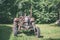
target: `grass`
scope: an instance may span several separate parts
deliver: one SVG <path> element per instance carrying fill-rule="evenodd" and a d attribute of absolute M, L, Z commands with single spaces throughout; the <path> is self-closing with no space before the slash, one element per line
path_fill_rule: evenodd
<path fill-rule="evenodd" d="M 17 37 L 13 35 L 12 28 L 12 24 L 0 24 L 0 40 L 60 40 L 60 26 L 57 26 L 53 24 L 37 24 L 37 25 L 40 29 L 41 33 L 41 37 L 42 36 L 44 37 L 38 38 L 34 35 L 32 33 L 28 35 L 23 33 L 19 34 L 18 35 Z"/>

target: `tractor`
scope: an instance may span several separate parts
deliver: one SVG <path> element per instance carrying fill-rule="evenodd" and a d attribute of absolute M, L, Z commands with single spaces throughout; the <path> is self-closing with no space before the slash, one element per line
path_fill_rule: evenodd
<path fill-rule="evenodd" d="M 25 16 L 21 16 L 18 18 L 14 18 L 13 25 L 14 26 L 13 29 L 14 36 L 17 36 L 18 32 L 18 31 L 22 30 L 26 29 L 24 30 L 28 30 L 32 31 L 33 30 L 35 35 L 38 37 L 40 37 L 40 31 L 39 27 L 36 27 L 35 20 L 33 17 Z"/>
<path fill-rule="evenodd" d="M 29 15 L 31 16 L 26 16 L 26 12 L 23 17 L 22 15 L 16 18 L 14 18 L 13 23 L 14 28 L 13 26 L 13 32 L 14 36 L 17 36 L 18 32 L 22 30 L 27 30 L 32 31 L 33 29 L 34 34 L 38 37 L 40 37 L 40 29 L 41 28 L 37 27 L 36 28 L 35 19 L 36 18 L 32 17 L 32 7 L 31 5 L 31 10 Z"/>

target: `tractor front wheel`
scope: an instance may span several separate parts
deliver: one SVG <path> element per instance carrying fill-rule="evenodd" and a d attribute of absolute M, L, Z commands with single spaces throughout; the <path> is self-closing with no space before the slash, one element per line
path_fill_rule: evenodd
<path fill-rule="evenodd" d="M 40 31 L 39 27 L 36 27 L 35 29 L 35 33 L 36 37 L 38 37 L 39 39 L 40 35 Z"/>

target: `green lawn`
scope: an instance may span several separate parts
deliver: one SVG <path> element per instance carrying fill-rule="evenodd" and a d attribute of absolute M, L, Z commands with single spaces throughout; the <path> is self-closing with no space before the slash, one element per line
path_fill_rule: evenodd
<path fill-rule="evenodd" d="M 20 34 L 19 33 L 17 37 L 13 36 L 12 28 L 12 24 L 0 24 L 0 40 L 60 40 L 60 26 L 57 26 L 53 24 L 37 24 L 37 25 L 40 29 L 41 33 L 41 37 L 42 36 L 44 37 L 38 38 L 34 35 L 32 34 L 27 35 L 23 33 Z"/>

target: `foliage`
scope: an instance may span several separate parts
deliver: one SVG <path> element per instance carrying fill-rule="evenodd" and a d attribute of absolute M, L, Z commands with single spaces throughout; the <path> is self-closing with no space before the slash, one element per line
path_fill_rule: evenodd
<path fill-rule="evenodd" d="M 28 16 L 31 10 L 31 5 L 32 7 L 32 13 L 33 15 L 32 16 L 36 19 L 36 23 L 50 23 L 54 22 L 58 19 L 59 15 L 60 4 L 60 0 L 0 0 L 0 15 L 1 21 L 0 19 L 1 23 L 4 21 L 5 21 L 4 24 L 6 21 L 10 21 L 7 23 L 12 22 L 13 18 L 18 17 L 21 15 L 24 15 L 25 12 Z M 4 20 L 3 21 L 3 19 L 4 19 Z"/>

